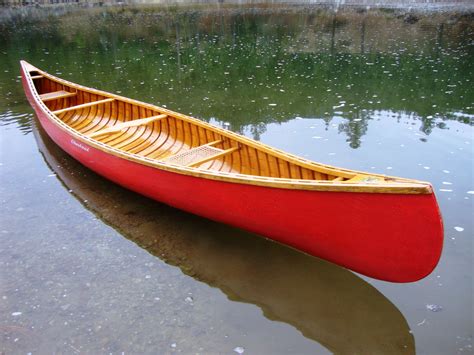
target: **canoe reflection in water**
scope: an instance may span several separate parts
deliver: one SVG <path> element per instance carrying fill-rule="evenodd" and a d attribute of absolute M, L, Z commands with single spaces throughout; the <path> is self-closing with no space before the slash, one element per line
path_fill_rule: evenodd
<path fill-rule="evenodd" d="M 47 163 L 61 181 L 82 202 L 88 200 L 84 206 L 127 238 L 157 257 L 172 265 L 178 266 L 184 273 L 213 287 L 218 287 L 230 300 L 254 304 L 261 308 L 267 318 L 288 323 L 298 329 L 308 338 L 315 340 L 334 353 L 395 354 L 415 354 L 414 338 L 404 317 L 398 309 L 377 290 L 350 271 L 246 232 L 174 209 L 124 189 L 100 177 L 73 159 L 57 146 L 36 122 L 34 132 L 39 148 Z"/>

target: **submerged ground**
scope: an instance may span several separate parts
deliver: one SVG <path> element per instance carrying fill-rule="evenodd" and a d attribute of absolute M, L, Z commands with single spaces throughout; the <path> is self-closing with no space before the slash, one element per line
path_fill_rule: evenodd
<path fill-rule="evenodd" d="M 90 9 L 64 13 L 33 11 L 3 16 L 0 25 L 0 234 L 0 352 L 11 353 L 157 353 L 402 353 L 441 354 L 472 353 L 472 218 L 474 191 L 472 171 L 474 107 L 474 24 L 470 13 L 409 13 L 390 10 L 326 10 L 308 7 L 225 7 L 175 7 Z M 369 279 L 250 234 L 169 208 L 124 190 L 100 178 L 68 157 L 44 135 L 25 99 L 18 75 L 20 58 L 71 81 L 117 93 L 187 113 L 299 155 L 329 164 L 431 181 L 434 186 L 445 222 L 445 246 L 440 264 L 428 278 L 412 284 L 392 284 Z"/>

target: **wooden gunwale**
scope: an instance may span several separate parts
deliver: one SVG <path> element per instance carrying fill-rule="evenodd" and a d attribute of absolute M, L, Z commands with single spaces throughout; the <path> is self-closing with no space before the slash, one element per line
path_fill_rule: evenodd
<path fill-rule="evenodd" d="M 53 123 L 76 139 L 94 148 L 124 159 L 137 163 L 172 172 L 201 178 L 224 181 L 233 183 L 246 184 L 275 188 L 338 192 L 355 192 L 401 194 L 432 194 L 432 186 L 427 182 L 378 174 L 371 174 L 342 168 L 338 168 L 323 164 L 312 162 L 247 138 L 238 134 L 209 124 L 199 120 L 171 110 L 77 84 L 58 78 L 22 61 L 22 65 L 26 73 L 33 71 L 58 84 L 67 86 L 91 95 L 98 95 L 107 98 L 105 102 L 117 101 L 140 106 L 192 124 L 228 138 L 234 141 L 284 160 L 288 162 L 320 173 L 344 177 L 349 179 L 359 174 L 383 178 L 390 180 L 383 183 L 354 183 L 341 181 L 323 180 L 310 180 L 248 175 L 237 173 L 230 173 L 178 166 L 137 154 L 130 153 L 107 145 L 100 141 L 88 137 L 72 128 L 55 115 L 42 101 L 34 85 L 31 75 L 25 75 L 31 92 L 36 102 Z M 69 108 L 55 111 L 68 112 Z"/>

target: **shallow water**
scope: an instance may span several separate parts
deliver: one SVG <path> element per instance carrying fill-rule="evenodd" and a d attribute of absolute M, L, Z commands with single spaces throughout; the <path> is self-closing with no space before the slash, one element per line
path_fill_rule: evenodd
<path fill-rule="evenodd" d="M 1 193 L 0 296 L 0 351 L 11 353 L 77 353 L 81 352 L 170 353 L 344 353 L 404 353 L 449 354 L 472 353 L 472 235 L 474 86 L 473 24 L 469 17 L 452 14 L 417 14 L 415 19 L 390 11 L 312 11 L 300 8 L 281 9 L 206 8 L 182 10 L 170 7 L 166 9 L 97 9 L 46 19 L 16 18 L 1 28 L 0 81 L 0 189 Z M 200 118 L 299 155 L 328 164 L 431 181 L 436 191 L 445 224 L 445 244 L 440 264 L 428 278 L 412 284 L 392 284 L 366 278 L 259 237 L 185 213 L 138 196 L 100 178 L 67 156 L 44 135 L 25 99 L 18 76 L 18 60 L 22 58 L 65 79 L 171 108 Z"/>

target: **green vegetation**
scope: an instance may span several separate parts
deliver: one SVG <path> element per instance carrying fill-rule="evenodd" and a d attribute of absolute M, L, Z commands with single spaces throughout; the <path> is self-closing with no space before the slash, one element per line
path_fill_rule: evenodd
<path fill-rule="evenodd" d="M 0 38 L 3 50 L 0 61 L 9 71 L 0 73 L 1 91 L 13 93 L 0 101 L 23 95 L 19 83 L 9 80 L 17 70 L 19 58 L 23 58 L 44 69 L 70 80 L 161 105 L 208 120 L 212 118 L 230 123 L 232 130 L 241 132 L 249 127 L 257 139 L 268 122 L 282 122 L 299 116 L 321 118 L 329 122 L 333 116 L 342 116 L 348 120 L 339 130 L 346 133 L 351 146 L 357 148 L 373 111 L 384 110 L 413 114 L 414 120 L 421 120 L 420 129 L 428 135 L 435 127 L 443 128 L 442 120 L 453 119 L 472 125 L 474 113 L 473 91 L 474 47 L 470 40 L 474 33 L 472 22 L 462 16 L 442 15 L 420 17 L 416 23 L 406 23 L 404 17 L 392 12 L 355 12 L 306 11 L 302 8 L 276 9 L 250 9 L 229 7 L 209 9 L 117 8 L 78 11 L 60 16 L 21 18 L 2 26 Z"/>

